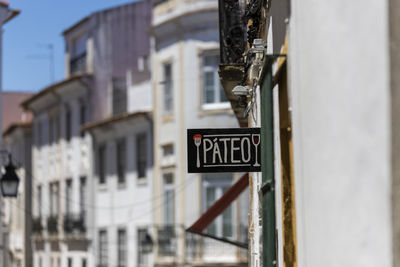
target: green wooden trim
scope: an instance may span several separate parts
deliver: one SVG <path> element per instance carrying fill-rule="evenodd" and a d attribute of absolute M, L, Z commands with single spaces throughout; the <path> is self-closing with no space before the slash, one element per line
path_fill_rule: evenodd
<path fill-rule="evenodd" d="M 263 267 L 275 267 L 277 259 L 276 256 L 276 229 L 275 214 L 274 165 L 274 146 L 273 123 L 273 101 L 272 90 L 273 82 L 271 60 L 267 59 L 269 61 L 265 66 L 266 70 L 264 78 L 261 85 L 260 106 L 261 104 L 261 153 L 262 185 L 263 190 L 262 195 L 262 231 L 263 235 L 262 240 L 263 253 L 262 257 L 263 263 Z M 269 190 L 265 190 L 265 188 L 269 188 Z"/>

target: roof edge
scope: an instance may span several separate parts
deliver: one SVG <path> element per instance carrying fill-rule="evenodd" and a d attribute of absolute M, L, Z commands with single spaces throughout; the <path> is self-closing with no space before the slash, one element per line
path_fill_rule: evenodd
<path fill-rule="evenodd" d="M 6 23 L 15 17 L 20 14 L 21 10 L 17 9 L 12 9 L 14 10 L 9 10 L 11 11 L 11 15 L 6 19 L 5 20 L 3 23 L 4 24 Z"/>
<path fill-rule="evenodd" d="M 82 126 L 81 129 L 83 131 L 90 131 L 96 128 L 98 128 L 121 121 L 131 119 L 142 116 L 151 115 L 153 111 L 147 110 L 143 110 L 145 111 L 140 111 L 129 113 L 125 113 L 115 116 L 99 121 L 93 122 Z"/>
<path fill-rule="evenodd" d="M 16 122 L 18 123 L 13 123 L 7 127 L 7 129 L 3 132 L 2 136 L 4 137 L 10 134 L 15 130 L 18 128 L 28 128 L 32 126 L 32 122 Z"/>
<path fill-rule="evenodd" d="M 41 90 L 35 94 L 34 94 L 30 97 L 26 99 L 20 104 L 24 109 L 29 110 L 30 110 L 29 106 L 32 102 L 56 89 L 58 87 L 67 84 L 72 81 L 79 80 L 84 77 L 89 77 L 92 75 L 88 74 L 78 74 L 76 75 L 70 76 L 69 78 L 62 80 L 51 85 Z"/>

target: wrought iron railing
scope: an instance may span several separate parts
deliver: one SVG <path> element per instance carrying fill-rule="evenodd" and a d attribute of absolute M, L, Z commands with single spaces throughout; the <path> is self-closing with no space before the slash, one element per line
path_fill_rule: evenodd
<path fill-rule="evenodd" d="M 68 214 L 64 215 L 64 231 L 66 234 L 81 233 L 85 233 L 86 231 L 85 213 L 80 213 L 78 214 Z"/>
<path fill-rule="evenodd" d="M 54 234 L 58 233 L 58 219 L 57 215 L 52 215 L 47 218 L 47 230 L 49 234 Z"/>
<path fill-rule="evenodd" d="M 238 246 L 231 243 L 224 242 L 205 236 L 201 236 L 197 234 L 186 232 L 185 235 L 185 242 L 186 262 L 191 262 L 195 261 L 200 262 L 221 262 L 240 263 L 247 262 L 247 249 Z M 235 237 L 226 237 L 226 239 L 231 241 L 236 242 L 243 244 L 247 243 L 247 227 L 243 226 L 239 226 L 239 236 Z"/>
<path fill-rule="evenodd" d="M 80 72 L 84 72 L 86 69 L 86 53 L 84 53 L 80 55 L 75 57 L 70 60 L 70 72 L 71 74 Z"/>
<path fill-rule="evenodd" d="M 232 241 L 231 243 L 214 239 L 210 237 L 188 232 L 185 231 L 185 227 L 181 225 L 168 225 L 164 226 L 156 226 L 155 238 L 155 242 L 157 246 L 157 255 L 156 262 L 158 261 L 162 262 L 170 260 L 177 261 L 183 260 L 187 263 L 191 263 L 195 262 L 199 263 L 231 263 L 240 266 L 245 265 L 248 260 L 247 255 L 249 251 L 245 248 L 238 245 L 240 244 L 246 244 L 248 235 L 247 226 L 239 225 L 235 232 L 235 236 L 231 237 L 226 237 L 226 239 Z M 181 246 L 184 246 L 185 255 L 179 255 L 178 251 Z M 222 239 L 224 237 L 217 236 Z M 177 258 L 183 256 L 184 258 Z"/>
<path fill-rule="evenodd" d="M 33 218 L 32 219 L 32 233 L 35 234 L 41 234 L 43 230 L 43 226 L 42 224 L 41 217 L 35 217 Z"/>
<path fill-rule="evenodd" d="M 167 226 L 161 226 L 157 228 L 157 238 L 158 250 L 158 254 L 160 257 L 169 256 L 175 256 L 177 249 L 177 232 L 174 226 L 170 225 L 165 225 Z"/>

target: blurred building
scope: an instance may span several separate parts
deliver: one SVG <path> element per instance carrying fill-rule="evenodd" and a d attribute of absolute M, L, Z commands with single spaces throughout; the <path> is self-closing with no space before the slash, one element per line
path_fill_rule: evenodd
<path fill-rule="evenodd" d="M 119 232 L 113 221 L 104 225 L 102 218 L 115 218 L 115 216 L 106 214 L 104 210 L 111 211 L 121 198 L 114 203 L 113 196 L 120 196 L 118 192 L 113 193 L 110 188 L 104 190 L 98 177 L 93 176 L 95 169 L 93 165 L 97 158 L 92 153 L 93 147 L 97 151 L 101 143 L 119 141 L 124 134 L 129 135 L 130 128 L 120 136 L 110 135 L 106 141 L 97 142 L 96 136 L 92 136 L 81 127 L 95 122 L 99 125 L 112 117 L 124 116 L 127 112 L 137 112 L 128 108 L 128 102 L 136 99 L 136 93 L 147 89 L 138 85 L 150 78 L 148 72 L 144 71 L 148 56 L 149 42 L 145 43 L 146 20 L 150 22 L 150 5 L 145 1 L 124 5 L 93 13 L 75 24 L 63 32 L 66 44 L 66 78 L 42 90 L 23 102 L 23 106 L 34 113 L 33 128 L 34 143 L 32 148 L 33 190 L 32 198 L 34 207 L 32 231 L 34 266 L 42 267 L 47 266 L 57 267 L 66 266 L 94 266 L 100 264 L 98 254 L 105 249 L 98 244 L 103 240 L 103 227 L 109 227 L 105 241 L 117 242 Z M 126 159 L 132 153 L 124 145 L 133 143 L 131 139 L 119 144 L 119 157 Z M 140 73 L 134 77 L 136 87 L 126 83 L 127 72 Z M 148 131 L 148 120 L 137 129 Z M 114 261 L 113 246 L 108 254 Z M 151 106 L 142 102 L 147 113 Z M 110 160 L 103 150 L 103 160 Z M 111 170 L 102 164 L 108 175 Z M 97 205 L 98 200 L 107 207 L 103 209 L 101 204 Z M 123 167 L 132 168 L 128 164 Z M 139 122 L 133 118 L 133 122 Z"/>
<path fill-rule="evenodd" d="M 20 10 L 13 9 L 9 7 L 9 2 L 1 0 L 0 3 L 0 106 L 2 103 L 2 98 L 1 100 L 2 95 L 1 93 L 3 88 L 2 87 L 2 63 L 1 65 L 2 59 L 2 43 L 3 25 L 12 19 L 20 13 Z M 5 242 L 2 229 L 2 223 L 0 223 L 0 246 L 6 246 Z M 4 250 L 0 250 L 0 263 L 6 264 L 5 263 L 6 258 L 4 258 Z M 2 139 L 0 136 L 0 147 L 2 144 Z M 0 203 L 0 214 L 2 211 L 2 207 Z M 0 128 L 0 133 L 2 133 L 4 129 Z M 3 123 L 1 120 L 0 122 L 1 127 L 2 125 L 3 127 Z M 0 120 L 4 119 L 2 117 L 1 115 Z M 2 107 L 0 107 L 0 110 L 2 110 Z"/>
<path fill-rule="evenodd" d="M 166 1 L 153 1 L 153 14 L 151 31 L 153 36 L 152 57 L 152 75 L 154 98 L 154 171 L 156 179 L 154 181 L 154 195 L 163 197 L 155 199 L 153 213 L 155 225 L 154 233 L 155 247 L 154 256 L 155 266 L 218 265 L 238 266 L 247 264 L 247 251 L 223 242 L 186 233 L 185 228 L 189 226 L 233 184 L 240 176 L 239 174 L 226 173 L 220 174 L 187 174 L 186 132 L 187 128 L 236 128 L 238 124 L 230 105 L 220 84 L 217 71 L 219 60 L 218 1 L 198 1 L 168 0 Z M 206 230 L 208 234 L 222 238 L 247 242 L 248 208 L 248 191 L 233 204 Z"/>
<path fill-rule="evenodd" d="M 2 119 L 4 132 L 2 136 L 3 140 L 2 149 L 11 153 L 12 162 L 17 168 L 16 172 L 20 179 L 17 198 L 2 198 L 3 214 L 2 220 L 3 230 L 3 245 L 4 255 L 3 262 L 4 266 L 18 267 L 27 266 L 32 266 L 31 231 L 31 216 L 29 216 L 32 207 L 31 202 L 31 184 L 32 180 L 31 173 L 32 124 L 31 123 L 32 115 L 28 112 L 24 111 L 20 105 L 23 99 L 31 95 L 30 93 L 18 92 L 2 92 Z M 2 153 L 1 160 L 3 164 L 7 163 L 7 155 Z"/>

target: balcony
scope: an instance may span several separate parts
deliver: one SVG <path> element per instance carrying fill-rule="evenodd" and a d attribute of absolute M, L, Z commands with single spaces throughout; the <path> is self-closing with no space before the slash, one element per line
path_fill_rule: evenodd
<path fill-rule="evenodd" d="M 77 214 L 68 214 L 64 215 L 64 233 L 67 234 L 82 234 L 86 233 L 86 228 L 85 215 L 84 213 L 81 213 Z"/>
<path fill-rule="evenodd" d="M 248 250 L 235 245 L 184 231 L 183 226 L 158 226 L 156 229 L 156 243 L 158 247 L 157 253 L 156 264 L 162 265 L 166 263 L 176 262 L 182 260 L 189 264 L 195 263 L 200 265 L 205 264 L 230 264 L 233 266 L 245 266 L 248 261 L 247 254 L 248 254 Z M 247 243 L 248 232 L 246 226 L 234 227 L 238 236 L 232 237 L 227 239 L 240 242 L 241 243 Z M 185 254 L 184 259 L 179 256 L 182 246 L 184 247 Z"/>
<path fill-rule="evenodd" d="M 58 219 L 57 215 L 52 215 L 47 218 L 47 230 L 49 234 L 53 234 L 53 235 L 58 233 Z"/>
<path fill-rule="evenodd" d="M 165 225 L 167 226 L 162 226 L 157 228 L 157 234 L 158 256 L 161 257 L 175 256 L 177 251 L 177 230 L 175 226 Z"/>
<path fill-rule="evenodd" d="M 41 217 L 34 217 L 36 218 L 32 218 L 32 233 L 35 234 L 41 234 L 43 230 L 43 226 L 41 221 Z"/>
<path fill-rule="evenodd" d="M 86 71 L 86 52 L 74 57 L 70 60 L 70 74 L 72 74 L 84 72 Z"/>

